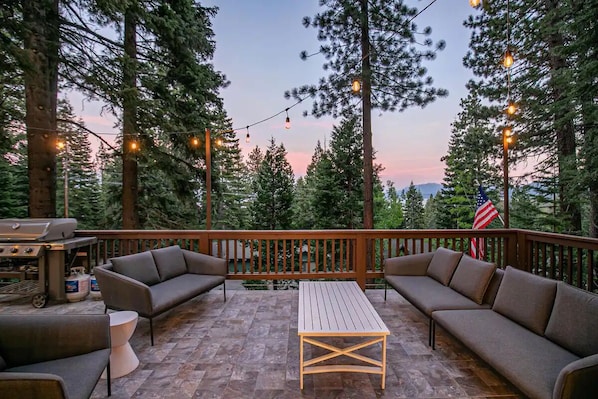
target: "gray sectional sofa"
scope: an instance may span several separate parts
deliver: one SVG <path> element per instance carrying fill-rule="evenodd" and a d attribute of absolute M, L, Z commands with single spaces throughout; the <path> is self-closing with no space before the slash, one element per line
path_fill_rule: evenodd
<path fill-rule="evenodd" d="M 150 322 L 150 331 L 151 345 L 154 345 L 153 318 L 167 311 L 184 302 L 225 283 L 227 272 L 227 262 L 223 259 L 183 249 L 176 245 L 168 247 L 109 259 L 109 263 L 95 267 L 94 271 L 105 305 L 107 309 L 136 311 L 140 316 L 148 318 Z M 224 285 L 224 300 L 227 299 Z"/>
<path fill-rule="evenodd" d="M 107 368 L 107 378 L 108 396 L 110 396 L 110 370 L 109 365 L 111 349 L 109 319 L 108 315 L 0 315 L 0 398 L 7 399 L 84 399 L 90 397 L 103 371 Z"/>
<path fill-rule="evenodd" d="M 391 267 L 386 273 L 389 284 L 431 318 L 431 326 L 438 324 L 509 380 L 526 395 L 534 399 L 581 399 L 598 397 L 598 295 L 581 290 L 564 283 L 531 274 L 508 266 L 504 271 L 497 269 L 491 276 L 485 290 L 472 288 L 476 284 L 484 284 L 480 271 L 475 270 L 468 284 L 464 281 L 454 282 L 455 278 L 461 279 L 464 274 L 458 272 L 464 260 L 471 265 L 481 266 L 484 262 L 476 261 L 466 256 L 451 255 L 446 249 L 439 249 L 434 254 L 410 255 L 401 258 L 420 257 L 400 260 L 391 258 L 385 262 Z M 440 263 L 432 261 L 437 255 L 447 262 L 444 271 L 440 273 Z M 465 295 L 472 303 L 458 299 L 457 293 Z M 431 327 L 431 342 L 434 343 L 434 327 Z M 440 286 L 424 279 L 435 279 Z M 446 278 L 441 281 L 436 280 L 440 275 Z M 429 257 L 428 267 L 423 266 Z M 481 291 L 484 298 L 479 302 Z M 460 261 L 454 266 L 456 257 Z"/>

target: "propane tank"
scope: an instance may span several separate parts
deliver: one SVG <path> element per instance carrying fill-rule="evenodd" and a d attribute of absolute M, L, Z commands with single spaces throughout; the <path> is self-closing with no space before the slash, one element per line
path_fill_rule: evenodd
<path fill-rule="evenodd" d="M 100 289 L 96 279 L 95 275 L 90 276 L 90 295 L 91 299 L 95 300 L 99 300 L 102 298 L 101 295 Z"/>
<path fill-rule="evenodd" d="M 87 274 L 85 274 L 85 267 L 72 267 L 71 270 L 71 275 L 65 279 L 65 288 L 67 300 L 70 302 L 75 302 L 80 301 L 86 298 L 89 293 L 90 289 L 90 276 Z"/>

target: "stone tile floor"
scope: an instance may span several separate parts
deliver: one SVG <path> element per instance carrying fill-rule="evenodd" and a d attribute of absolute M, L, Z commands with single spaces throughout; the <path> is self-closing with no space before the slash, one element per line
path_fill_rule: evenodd
<path fill-rule="evenodd" d="M 388 300 L 384 301 L 384 290 L 367 290 L 366 294 L 390 330 L 387 346 L 386 390 L 380 390 L 380 376 L 349 373 L 306 375 L 303 393 L 299 388 L 299 339 L 297 335 L 298 291 L 252 291 L 228 290 L 226 303 L 220 290 L 214 290 L 177 307 L 154 320 L 155 346 L 150 346 L 148 319 L 140 318 L 130 343 L 140 359 L 140 366 L 132 373 L 112 381 L 112 398 L 222 398 L 226 399 L 313 398 L 357 398 L 525 398 L 517 390 L 473 354 L 439 328 L 437 332 L 437 350 L 432 350 L 427 344 L 427 319 L 394 291 L 388 291 Z M 0 313 L 103 313 L 103 302 L 89 299 L 76 303 L 50 305 L 43 309 L 34 309 L 27 298 L 0 295 Z M 91 398 L 106 398 L 106 381 L 100 380 Z M 319 349 L 305 346 L 306 358 L 321 354 Z M 365 350 L 371 356 L 379 356 L 380 346 Z M 355 339 L 337 340 L 330 342 L 336 345 L 351 344 Z"/>

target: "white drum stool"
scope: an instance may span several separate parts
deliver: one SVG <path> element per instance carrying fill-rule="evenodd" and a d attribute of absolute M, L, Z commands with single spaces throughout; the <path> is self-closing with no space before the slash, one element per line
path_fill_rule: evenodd
<path fill-rule="evenodd" d="M 120 311 L 118 312 L 110 313 L 111 353 L 110 358 L 111 378 L 117 378 L 128 374 L 137 368 L 139 361 L 130 344 L 129 340 L 135 330 L 138 318 L 138 314 L 133 311 Z M 106 378 L 106 372 L 104 372 L 101 378 Z"/>

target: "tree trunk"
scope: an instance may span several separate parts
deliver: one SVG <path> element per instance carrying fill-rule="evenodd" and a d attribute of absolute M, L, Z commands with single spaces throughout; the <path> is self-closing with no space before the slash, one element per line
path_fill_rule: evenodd
<path fill-rule="evenodd" d="M 363 224 L 365 229 L 373 229 L 373 156 L 372 141 L 371 118 L 371 72 L 370 57 L 368 7 L 368 0 L 361 0 L 361 12 L 362 16 L 361 37 L 362 67 L 362 112 L 363 134 L 363 157 L 364 179 L 364 217 Z"/>
<path fill-rule="evenodd" d="M 25 57 L 24 74 L 26 105 L 26 123 L 28 147 L 29 217 L 56 217 L 56 117 L 58 61 L 59 43 L 58 0 L 23 0 L 24 40 Z"/>
<path fill-rule="evenodd" d="M 136 35 L 136 16 L 130 8 L 125 13 L 125 24 L 124 45 L 125 57 L 123 73 L 123 138 L 122 165 L 123 169 L 122 200 L 122 220 L 123 229 L 139 229 L 138 203 L 138 170 L 136 156 L 139 147 L 133 149 L 132 144 L 136 142 L 136 120 L 137 108 L 136 67 L 137 50 Z"/>
<path fill-rule="evenodd" d="M 558 54 L 558 49 L 563 47 L 564 42 L 562 33 L 554 29 L 548 36 L 549 64 L 551 72 L 551 78 L 552 96 L 556 111 L 554 117 L 554 128 L 556 132 L 558 165 L 559 171 L 559 194 L 560 212 L 567 220 L 564 233 L 581 234 L 581 212 L 579 203 L 575 198 L 577 194 L 571 190 L 572 180 L 576 174 L 576 148 L 574 122 L 570 112 L 573 105 L 567 98 L 567 87 L 563 86 L 562 80 L 558 77 L 567 66 L 567 60 Z M 558 18 L 558 13 L 554 12 L 559 6 L 557 0 L 546 0 L 547 12 Z M 554 26 L 559 21 L 554 20 Z"/>

